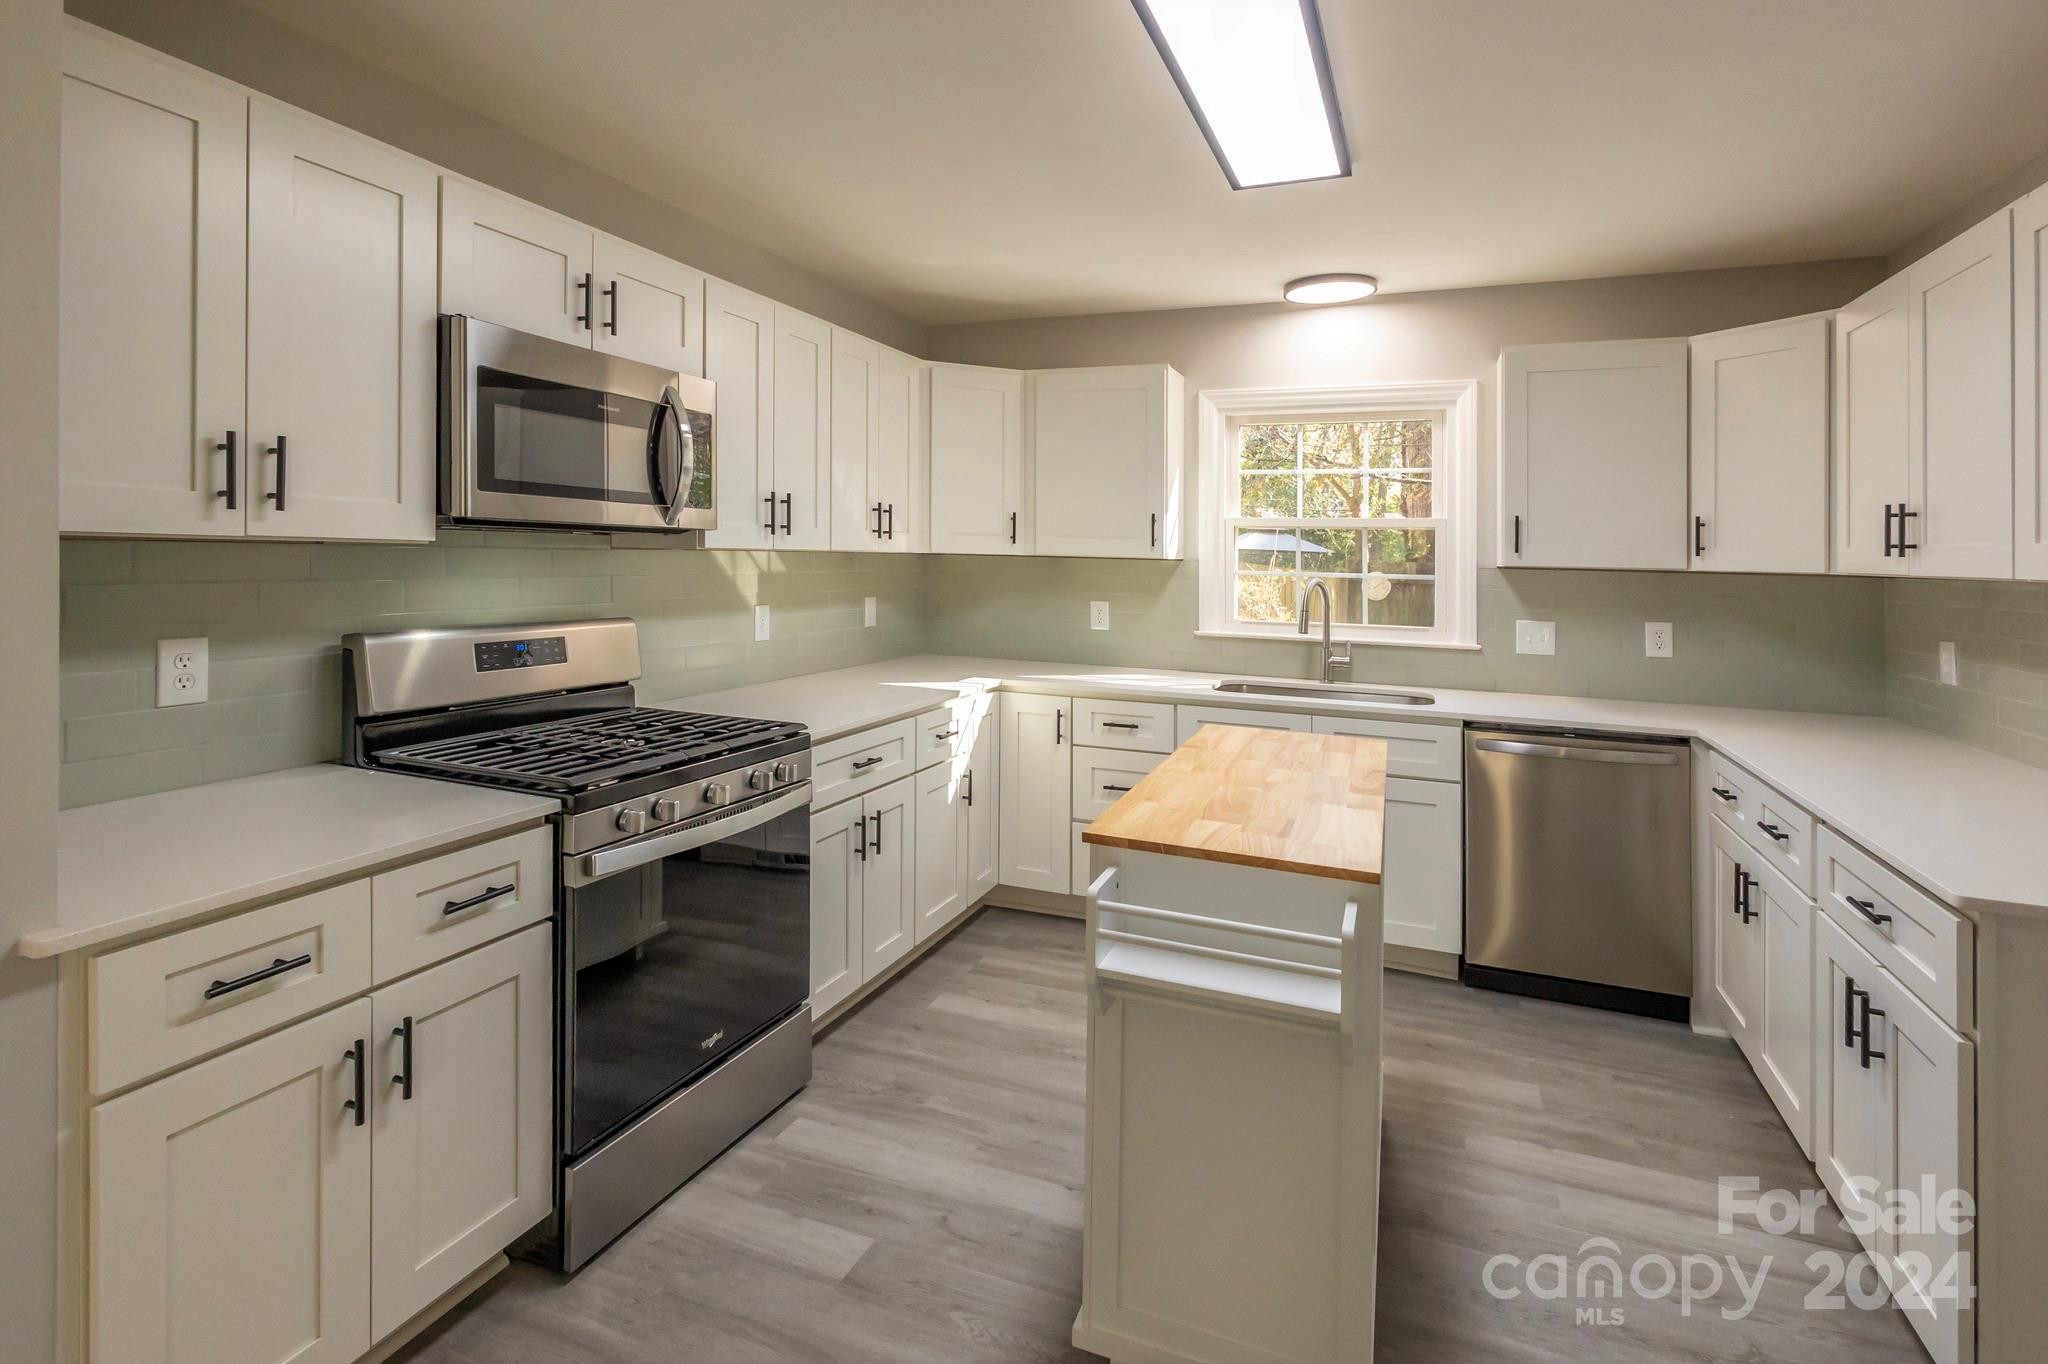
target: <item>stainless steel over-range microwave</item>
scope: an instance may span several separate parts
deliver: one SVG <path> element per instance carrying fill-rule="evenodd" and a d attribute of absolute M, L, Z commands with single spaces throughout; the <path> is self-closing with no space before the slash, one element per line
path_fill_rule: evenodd
<path fill-rule="evenodd" d="M 714 386 L 707 380 L 457 315 L 440 318 L 439 511 L 443 521 L 455 525 L 556 527 L 587 530 L 673 532 L 714 529 Z"/>

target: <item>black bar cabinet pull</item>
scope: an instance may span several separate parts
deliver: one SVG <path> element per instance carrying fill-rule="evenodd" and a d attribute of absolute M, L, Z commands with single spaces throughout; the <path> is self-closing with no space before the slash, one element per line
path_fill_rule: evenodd
<path fill-rule="evenodd" d="M 582 293 L 582 310 L 576 318 L 577 324 L 589 331 L 591 323 L 591 305 L 594 282 L 593 274 L 586 271 L 577 287 Z"/>
<path fill-rule="evenodd" d="M 883 504 L 878 501 L 870 509 L 874 519 L 872 533 L 878 539 L 883 538 Z"/>
<path fill-rule="evenodd" d="M 852 771 L 860 771 L 885 761 L 884 755 L 876 755 L 854 762 L 851 766 Z"/>
<path fill-rule="evenodd" d="M 1009 534 L 1009 540 L 1012 545 L 1017 544 L 1018 534 L 1018 514 L 1014 511 L 1009 514 L 1010 527 Z"/>
<path fill-rule="evenodd" d="M 776 498 L 772 492 L 764 498 L 770 515 L 764 527 L 770 536 L 775 535 L 777 526 L 775 512 Z"/>
<path fill-rule="evenodd" d="M 1743 869 L 1739 863 L 1734 865 L 1734 875 L 1732 887 L 1731 912 L 1740 917 L 1744 914 L 1745 878 Z"/>
<path fill-rule="evenodd" d="M 792 534 L 793 494 L 784 494 L 780 496 L 783 504 L 783 513 L 781 533 L 787 535 Z"/>
<path fill-rule="evenodd" d="M 1748 875 L 1746 871 L 1741 873 L 1742 887 L 1742 907 L 1743 923 L 1748 924 L 1760 916 L 1760 911 L 1754 907 L 1752 893 L 1759 883 L 1754 877 Z"/>
<path fill-rule="evenodd" d="M 864 862 L 867 858 L 867 827 L 868 817 L 864 815 L 858 820 L 854 831 L 856 835 L 854 850 L 859 858 Z"/>
<path fill-rule="evenodd" d="M 1870 1020 L 1874 1017 L 1879 1018 L 1887 1017 L 1886 1011 L 1873 1007 L 1870 992 L 1860 992 L 1862 996 L 1862 1024 L 1859 1042 L 1860 1049 L 1859 1062 L 1862 1068 L 1869 1069 L 1871 1061 L 1888 1059 L 1888 1053 L 1873 1049 L 1870 1044 L 1871 1034 Z"/>
<path fill-rule="evenodd" d="M 225 453 L 225 473 L 224 486 L 214 494 L 218 499 L 224 499 L 227 510 L 237 510 L 239 481 L 238 468 L 238 443 L 237 432 L 230 430 L 225 433 L 225 442 L 217 443 L 214 448 Z"/>
<path fill-rule="evenodd" d="M 1896 505 L 1887 503 L 1885 507 L 1885 523 L 1883 557 L 1893 557 L 1896 552 L 1893 527 L 1897 509 Z"/>
<path fill-rule="evenodd" d="M 1791 836 L 1783 831 L 1778 825 L 1759 820 L 1756 826 L 1774 840 L 1780 842 L 1789 842 Z"/>
<path fill-rule="evenodd" d="M 1055 711 L 1056 724 L 1055 733 L 1055 741 L 1056 745 L 1064 743 L 1064 709 L 1060 708 Z"/>
<path fill-rule="evenodd" d="M 1844 895 L 1845 901 L 1874 926 L 1881 926 L 1893 922 L 1893 915 L 1876 911 L 1875 902 L 1860 900 L 1853 896 Z"/>
<path fill-rule="evenodd" d="M 1158 541 L 1157 530 L 1158 532 L 1158 513 L 1154 511 L 1151 516 L 1150 543 L 1152 547 L 1157 547 Z"/>
<path fill-rule="evenodd" d="M 353 1124 L 358 1127 L 363 1126 L 366 1120 L 366 1061 L 367 1045 L 365 1039 L 357 1039 L 351 1048 L 343 1053 L 343 1058 L 353 1063 L 353 1099 L 344 1101 L 343 1108 L 354 1112 Z"/>
<path fill-rule="evenodd" d="M 1512 552 L 1519 556 L 1522 550 L 1521 524 L 1523 520 L 1518 513 L 1512 517 L 1512 531 L 1513 537 Z"/>
<path fill-rule="evenodd" d="M 893 525 L 893 503 L 887 503 L 884 508 L 887 520 L 887 527 L 884 535 L 885 539 L 893 540 L 894 536 Z"/>
<path fill-rule="evenodd" d="M 266 499 L 275 503 L 277 511 L 282 512 L 286 509 L 287 445 L 287 437 L 281 433 L 276 439 L 276 444 L 267 450 L 276 457 L 276 484 L 274 492 L 266 494 Z"/>
<path fill-rule="evenodd" d="M 1735 803 L 1737 798 L 1735 792 L 1716 786 L 1710 787 L 1711 793 L 1728 803 Z"/>
<path fill-rule="evenodd" d="M 616 278 L 602 291 L 609 301 L 608 318 L 605 328 L 609 334 L 616 336 L 618 329 L 618 284 Z"/>
<path fill-rule="evenodd" d="M 1920 513 L 1908 510 L 1906 503 L 1900 503 L 1898 514 L 1898 550 L 1901 558 L 1909 551 L 1917 551 L 1920 547 L 1917 542 L 1909 542 L 1907 538 L 1907 522 L 1909 518 L 1918 518 Z"/>
<path fill-rule="evenodd" d="M 963 773 L 964 781 L 964 803 L 971 807 L 973 803 L 973 769 L 968 769 Z"/>
<path fill-rule="evenodd" d="M 1106 729 L 1116 729 L 1136 731 L 1141 727 L 1135 722 L 1099 721 L 1099 727 Z"/>
<path fill-rule="evenodd" d="M 203 992 L 203 1000 L 212 1000 L 311 964 L 313 960 L 312 954 L 302 954 L 292 958 L 276 958 L 271 965 L 236 978 L 211 982 Z"/>
<path fill-rule="evenodd" d="M 1856 999 L 1864 993 L 1855 985 L 1853 977 L 1845 976 L 1844 994 L 1843 1047 L 1855 1050 L 1859 1040 L 1856 1022 Z"/>
<path fill-rule="evenodd" d="M 516 890 L 516 884 L 488 888 L 478 894 L 459 901 L 452 901 L 445 903 L 441 911 L 444 916 L 457 914 L 485 903 L 512 893 Z"/>
<path fill-rule="evenodd" d="M 878 813 L 870 818 L 873 826 L 870 847 L 871 852 L 878 855 L 882 852 L 882 839 L 883 819 L 882 814 Z"/>
<path fill-rule="evenodd" d="M 1704 517 L 1695 515 L 1694 520 L 1694 557 L 1704 557 Z"/>
<path fill-rule="evenodd" d="M 1116 792 L 1127 792 L 1132 789 L 1129 786 L 1105 783 L 1102 787 L 1103 791 Z"/>
<path fill-rule="evenodd" d="M 960 732 L 957 728 L 955 728 L 933 734 L 933 738 L 935 742 L 941 740 L 947 739 L 958 736 Z"/>
<path fill-rule="evenodd" d="M 392 1083 L 400 1086 L 401 1100 L 410 1101 L 413 1097 L 414 1071 L 413 1042 L 414 1038 L 414 1020 L 412 1016 L 406 1016 L 398 1027 L 392 1029 L 392 1035 L 400 1040 L 401 1050 L 400 1074 L 392 1076 Z"/>

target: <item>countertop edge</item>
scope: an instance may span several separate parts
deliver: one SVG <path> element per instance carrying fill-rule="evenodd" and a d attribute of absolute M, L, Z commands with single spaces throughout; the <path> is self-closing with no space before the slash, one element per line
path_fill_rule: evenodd
<path fill-rule="evenodd" d="M 1381 873 L 1350 870 L 1323 864 L 1310 864 L 1221 850 L 1175 844 L 1170 846 L 1158 842 L 1111 835 L 1099 836 L 1084 830 L 1081 836 L 1084 843 L 1145 853 L 1241 866 L 1256 870 L 1290 873 L 1345 883 L 1378 886 L 1383 882 Z"/>

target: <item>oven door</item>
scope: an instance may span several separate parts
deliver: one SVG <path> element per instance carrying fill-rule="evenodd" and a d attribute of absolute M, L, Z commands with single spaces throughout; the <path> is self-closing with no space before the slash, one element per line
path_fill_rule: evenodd
<path fill-rule="evenodd" d="M 573 1162 L 803 1005 L 808 997 L 810 896 L 809 787 L 806 783 L 681 827 L 564 860 L 564 1155 Z"/>

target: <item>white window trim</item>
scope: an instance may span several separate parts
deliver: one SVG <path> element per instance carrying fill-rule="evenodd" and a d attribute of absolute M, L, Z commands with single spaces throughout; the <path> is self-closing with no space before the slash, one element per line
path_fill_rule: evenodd
<path fill-rule="evenodd" d="M 1197 549 L 1200 603 L 1198 636 L 1296 642 L 1302 638 L 1292 624 L 1251 624 L 1233 619 L 1231 556 L 1227 509 L 1235 506 L 1233 423 L 1265 417 L 1297 420 L 1432 408 L 1444 412 L 1444 448 L 1435 453 L 1435 501 L 1448 532 L 1440 532 L 1437 546 L 1438 624 L 1427 632 L 1414 627 L 1336 625 L 1333 637 L 1358 644 L 1477 650 L 1477 505 L 1478 385 L 1476 381 L 1361 385 L 1353 387 L 1204 390 L 1198 398 L 1200 476 L 1197 489 Z"/>

